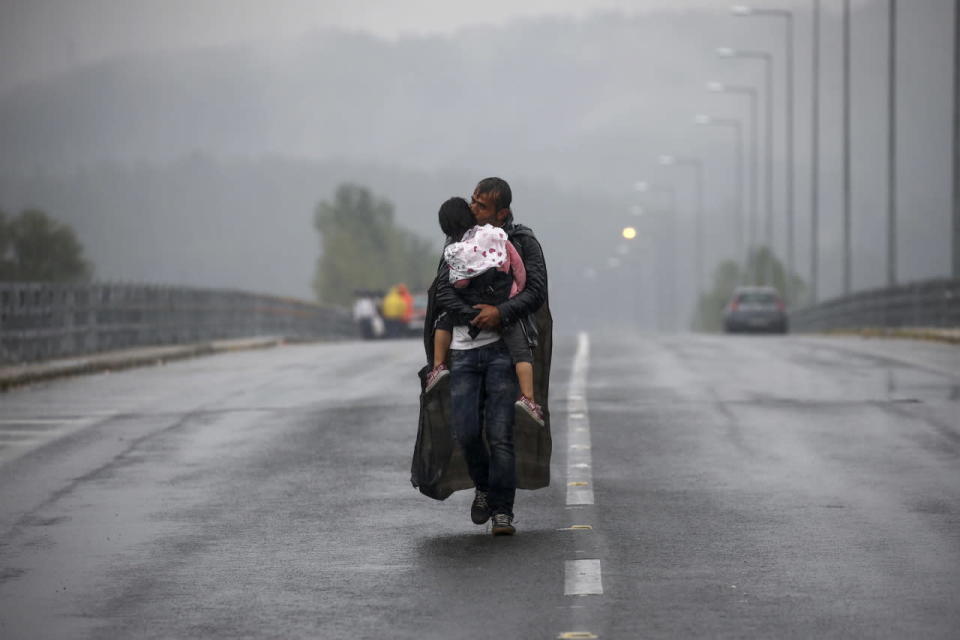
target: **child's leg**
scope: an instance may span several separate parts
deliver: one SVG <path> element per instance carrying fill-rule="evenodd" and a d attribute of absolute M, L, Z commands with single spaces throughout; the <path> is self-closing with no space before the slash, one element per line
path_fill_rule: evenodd
<path fill-rule="evenodd" d="M 534 379 L 532 362 L 517 362 L 515 366 L 519 383 L 520 393 L 529 400 L 534 401 Z"/>
<path fill-rule="evenodd" d="M 502 337 L 510 353 L 512 359 L 515 364 L 515 368 L 521 395 L 534 402 L 534 379 L 531 349 L 523 332 L 519 325 L 514 325 L 502 332 Z"/>
<path fill-rule="evenodd" d="M 444 329 L 436 328 L 434 334 L 434 351 L 433 364 L 434 368 L 446 362 L 447 356 L 452 340 L 452 333 Z"/>

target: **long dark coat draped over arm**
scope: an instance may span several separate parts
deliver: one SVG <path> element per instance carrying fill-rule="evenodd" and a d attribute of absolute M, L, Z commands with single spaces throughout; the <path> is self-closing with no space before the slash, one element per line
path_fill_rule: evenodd
<path fill-rule="evenodd" d="M 552 316 L 549 308 L 547 271 L 542 249 L 533 232 L 525 226 L 513 223 L 512 213 L 503 228 L 524 262 L 527 273 L 526 288 L 513 298 L 498 306 L 504 327 L 520 321 L 533 349 L 535 398 L 543 407 L 545 424 L 542 428 L 527 420 L 516 420 L 514 436 L 517 465 L 517 489 L 536 489 L 548 486 L 552 445 L 549 404 L 549 381 L 552 351 Z M 442 501 L 455 491 L 473 487 L 463 456 L 451 437 L 449 381 L 448 375 L 428 397 L 421 395 L 418 433 L 411 472 L 411 482 L 425 495 Z M 465 324 L 478 312 L 462 302 L 449 282 L 448 270 L 441 260 L 437 276 L 429 290 L 424 335 L 424 343 L 427 365 L 419 372 L 422 390 L 426 375 L 433 365 L 433 341 L 436 320 L 442 311 L 454 314 L 455 324 Z"/>

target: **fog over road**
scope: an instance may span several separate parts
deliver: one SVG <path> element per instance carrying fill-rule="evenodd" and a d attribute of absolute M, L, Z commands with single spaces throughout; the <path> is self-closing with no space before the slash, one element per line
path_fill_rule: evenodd
<path fill-rule="evenodd" d="M 776 637 L 957 637 L 960 610 L 960 348 L 934 343 L 825 337 L 593 334 L 556 340 L 551 395 L 554 446 L 553 483 L 548 489 L 517 494 L 517 536 L 497 539 L 470 522 L 468 491 L 436 503 L 409 486 L 409 465 L 415 437 L 422 345 L 417 341 L 317 344 L 220 355 L 136 370 L 64 379 L 0 394 L 0 638 L 221 638 L 555 638 L 574 631 L 601 638 Z M 588 451 L 595 504 L 568 506 L 568 451 Z M 579 595 L 572 573 L 582 569 L 602 593 Z"/>

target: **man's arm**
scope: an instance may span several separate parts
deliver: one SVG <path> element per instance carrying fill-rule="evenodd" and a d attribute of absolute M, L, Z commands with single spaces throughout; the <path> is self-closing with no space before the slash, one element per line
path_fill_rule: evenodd
<path fill-rule="evenodd" d="M 452 316 L 455 325 L 466 325 L 476 316 L 477 310 L 464 303 L 449 280 L 449 269 L 445 264 L 439 271 L 436 280 L 436 300 L 438 307 Z"/>
<path fill-rule="evenodd" d="M 532 235 L 520 235 L 518 238 L 526 271 L 526 281 L 524 290 L 498 306 L 501 325 L 506 326 L 511 324 L 522 318 L 535 312 L 543 305 L 547 298 L 547 271 L 541 245 Z"/>

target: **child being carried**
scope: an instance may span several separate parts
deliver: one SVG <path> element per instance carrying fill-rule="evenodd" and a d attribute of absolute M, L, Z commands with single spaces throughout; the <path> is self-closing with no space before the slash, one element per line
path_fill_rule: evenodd
<path fill-rule="evenodd" d="M 526 278 L 526 271 L 521 258 L 503 230 L 488 224 L 482 226 L 476 225 L 468 204 L 463 198 L 452 198 L 443 203 L 439 212 L 440 227 L 451 241 L 444 249 L 444 259 L 449 268 L 449 279 L 465 304 L 501 304 L 524 289 Z M 521 393 L 515 404 L 539 424 L 544 425 L 542 409 L 535 401 L 532 352 L 520 322 L 501 329 L 501 335 L 514 363 Z M 427 376 L 424 392 L 428 392 L 449 372 L 444 364 L 452 341 L 453 320 L 445 313 L 438 319 L 434 336 L 434 367 Z M 470 338 L 476 338 L 480 329 L 471 325 L 469 332 Z"/>

